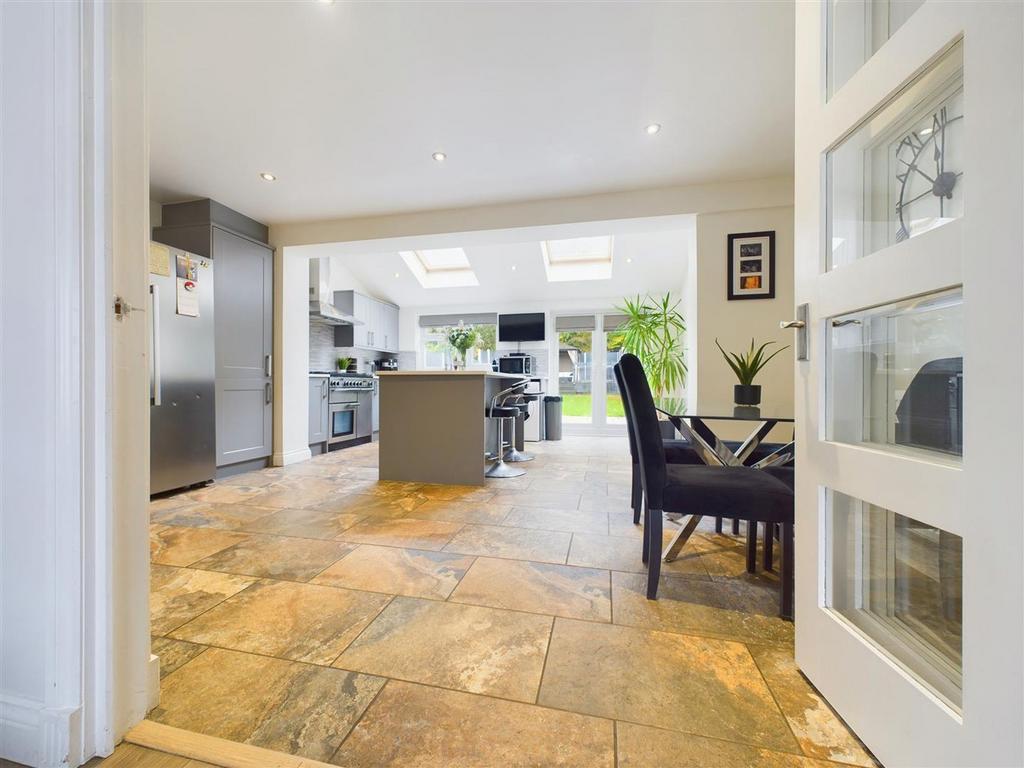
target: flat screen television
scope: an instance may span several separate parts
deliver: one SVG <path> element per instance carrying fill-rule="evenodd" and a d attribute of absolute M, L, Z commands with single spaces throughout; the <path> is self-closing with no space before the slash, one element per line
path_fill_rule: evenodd
<path fill-rule="evenodd" d="M 498 340 L 505 342 L 545 341 L 545 314 L 541 313 L 498 314 Z"/>

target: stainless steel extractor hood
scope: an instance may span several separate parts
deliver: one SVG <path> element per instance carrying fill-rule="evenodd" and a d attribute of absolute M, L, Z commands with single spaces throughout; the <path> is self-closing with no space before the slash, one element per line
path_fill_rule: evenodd
<path fill-rule="evenodd" d="M 328 325 L 362 325 L 361 321 L 352 316 L 341 312 L 332 303 L 333 293 L 331 285 L 331 274 L 330 257 L 311 259 L 309 271 L 309 293 L 310 321 Z"/>

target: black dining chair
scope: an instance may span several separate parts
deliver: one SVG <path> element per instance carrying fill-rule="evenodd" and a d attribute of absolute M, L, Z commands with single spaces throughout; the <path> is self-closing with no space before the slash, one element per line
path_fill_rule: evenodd
<path fill-rule="evenodd" d="M 656 408 L 642 365 L 636 356 L 626 353 L 618 364 L 628 406 L 627 417 L 637 452 L 644 502 L 644 536 L 643 557 L 648 569 L 647 598 L 656 600 L 660 576 L 664 513 L 719 517 L 780 524 L 782 528 L 782 582 L 779 614 L 790 620 L 793 614 L 794 554 L 793 524 L 794 516 L 793 491 L 782 481 L 767 472 L 744 466 L 715 467 L 704 465 L 667 464 Z"/>

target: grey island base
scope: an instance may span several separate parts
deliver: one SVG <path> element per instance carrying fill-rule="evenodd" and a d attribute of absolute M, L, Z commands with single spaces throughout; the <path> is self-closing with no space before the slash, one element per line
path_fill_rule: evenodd
<path fill-rule="evenodd" d="M 495 430 L 492 420 L 485 418 L 485 407 L 496 393 L 513 385 L 521 376 L 480 371 L 400 371 L 379 373 L 380 422 L 379 441 L 379 476 L 381 480 L 467 485 L 482 485 L 484 480 L 486 446 L 493 442 Z"/>

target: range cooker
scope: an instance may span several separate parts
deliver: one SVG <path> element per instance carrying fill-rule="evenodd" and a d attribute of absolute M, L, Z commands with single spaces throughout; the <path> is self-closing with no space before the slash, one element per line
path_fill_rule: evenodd
<path fill-rule="evenodd" d="M 312 372 L 329 374 L 329 384 L 328 450 L 334 449 L 372 436 L 372 401 L 374 386 L 374 379 L 372 375 L 334 372 Z"/>

